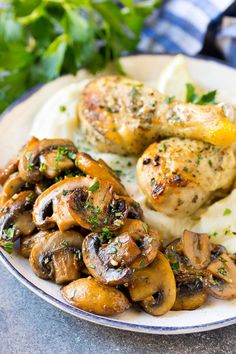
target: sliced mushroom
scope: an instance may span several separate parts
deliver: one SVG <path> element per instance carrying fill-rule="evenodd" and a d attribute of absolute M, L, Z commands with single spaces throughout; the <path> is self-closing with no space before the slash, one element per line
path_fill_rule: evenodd
<path fill-rule="evenodd" d="M 18 165 L 19 161 L 18 156 L 16 156 L 10 160 L 3 169 L 0 169 L 0 185 L 2 185 L 6 182 L 10 175 L 17 171 L 18 167 Z"/>
<path fill-rule="evenodd" d="M 73 231 L 64 231 L 66 232 L 55 231 L 44 236 L 39 240 L 36 243 L 32 248 L 29 261 L 34 273 L 41 278 L 46 279 L 53 279 L 58 284 L 62 284 L 70 282 L 79 278 L 80 276 L 80 271 L 82 267 L 81 256 L 81 251 L 83 239 L 80 233 Z"/>
<path fill-rule="evenodd" d="M 177 283 L 177 295 L 176 300 L 172 309 L 173 310 L 177 311 L 182 310 L 193 310 L 203 305 L 207 299 L 208 296 L 203 286 L 203 282 L 202 279 L 194 277 L 190 277 L 190 279 L 181 283 Z"/>
<path fill-rule="evenodd" d="M 83 260 L 90 273 L 100 282 L 104 284 L 111 285 L 118 285 L 126 283 L 131 279 L 132 272 L 130 268 L 127 264 L 131 263 L 139 254 L 140 250 L 132 240 L 131 238 L 127 237 L 122 238 L 117 237 L 113 242 L 107 245 L 103 246 L 100 238 L 98 234 L 90 234 L 84 239 L 82 253 L 83 251 Z M 117 259 L 114 259 L 114 255 L 116 255 Z M 124 255 L 125 251 L 127 254 Z"/>
<path fill-rule="evenodd" d="M 192 231 L 185 230 L 182 236 L 183 252 L 188 258 L 195 269 L 202 269 L 206 267 L 210 263 L 211 249 L 210 243 L 209 239 L 208 234 L 191 232 Z"/>
<path fill-rule="evenodd" d="M 65 179 L 53 185 L 43 192 L 37 199 L 34 206 L 33 213 L 33 218 L 36 225 L 40 228 L 46 230 L 54 227 L 57 225 L 62 231 L 70 228 L 77 224 L 77 223 L 71 215 L 68 210 L 67 202 L 70 194 L 76 190 L 81 192 L 81 199 L 84 192 L 87 196 L 87 189 L 96 181 L 86 177 L 75 177 Z"/>
<path fill-rule="evenodd" d="M 28 236 L 22 237 L 20 240 L 20 245 L 21 253 L 24 258 L 29 258 L 30 256 L 31 251 L 34 246 L 39 240 L 47 235 L 47 232 L 45 231 L 40 231 L 35 234 Z"/>
<path fill-rule="evenodd" d="M 161 244 L 160 237 L 159 233 L 155 230 L 142 221 L 138 220 L 127 219 L 123 227 L 119 230 L 119 234 L 127 233 L 128 235 L 132 237 L 140 249 L 141 251 L 140 255 L 132 262 L 131 267 L 133 269 L 138 269 L 143 268 L 150 264 L 155 258 L 157 254 L 158 248 L 159 250 Z"/>
<path fill-rule="evenodd" d="M 36 183 L 42 180 L 43 176 L 50 178 L 54 178 L 59 175 L 61 171 L 69 169 L 74 167 L 74 161 L 76 157 L 77 150 L 73 143 L 69 140 L 63 139 L 45 139 L 40 141 L 36 138 L 32 138 L 25 147 L 21 153 L 19 164 L 19 171 L 21 176 L 25 181 L 29 182 Z"/>
<path fill-rule="evenodd" d="M 105 180 L 111 183 L 115 192 L 118 194 L 123 195 L 127 195 L 127 191 L 113 171 L 102 159 L 96 160 L 98 161 L 95 160 L 89 155 L 85 153 L 79 153 L 78 152 L 77 157 L 75 162 L 77 167 L 83 172 L 88 175 L 92 177 L 98 177 L 102 180 Z"/>
<path fill-rule="evenodd" d="M 83 310 L 99 315 L 111 315 L 121 313 L 128 309 L 130 305 L 129 301 L 121 291 L 115 288 L 110 287 L 106 285 L 100 284 L 95 280 L 90 277 L 88 278 L 83 278 L 75 281 L 66 286 L 61 290 L 62 294 L 67 301 L 72 305 Z"/>
<path fill-rule="evenodd" d="M 225 300 L 236 298 L 236 266 L 234 261 L 230 255 L 224 253 L 208 265 L 207 269 L 210 274 L 205 283 L 206 289 L 209 294 L 217 298 Z"/>
<path fill-rule="evenodd" d="M 132 301 L 141 301 L 141 305 L 145 311 L 155 316 L 161 315 L 169 311 L 173 307 L 176 297 L 176 287 L 174 275 L 167 259 L 159 250 L 155 259 L 148 267 L 135 271 L 133 275 L 132 279 L 129 285 L 129 291 Z"/>
<path fill-rule="evenodd" d="M 32 234 L 35 228 L 35 225 L 32 220 L 32 212 L 33 204 L 36 198 L 36 194 L 32 191 L 23 191 L 18 194 L 14 195 L 14 197 L 7 201 L 4 206 L 1 210 L 0 217 L 0 240 L 11 241 L 15 241 L 18 237 Z"/>
<path fill-rule="evenodd" d="M 19 173 L 15 173 L 11 175 L 4 184 L 0 198 L 0 208 L 2 208 L 7 201 L 16 194 L 20 192 L 21 191 L 23 187 L 27 187 L 26 184 L 26 182 L 20 177 Z M 29 188 L 31 186 L 28 186 L 28 190 Z"/>
<path fill-rule="evenodd" d="M 130 214 L 134 217 L 134 211 L 140 216 L 142 212 L 139 206 L 134 205 L 135 202 L 130 198 L 116 195 L 111 184 L 106 181 L 94 178 L 80 176 L 80 177 L 67 178 L 53 185 L 40 195 L 35 204 L 33 214 L 35 224 L 42 229 L 49 229 L 57 225 L 62 231 L 79 224 L 83 228 L 96 231 L 101 229 L 105 226 L 116 229 L 123 225 L 123 220 L 127 218 Z"/>

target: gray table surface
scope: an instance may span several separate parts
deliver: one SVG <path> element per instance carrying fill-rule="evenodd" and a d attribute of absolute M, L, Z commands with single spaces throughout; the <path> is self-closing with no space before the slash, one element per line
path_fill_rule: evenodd
<path fill-rule="evenodd" d="M 133 353 L 138 354 L 160 353 L 164 354 L 193 353 L 203 354 L 216 353 L 236 353 L 236 325 L 225 328 L 203 333 L 174 336 L 154 335 L 134 333 L 103 327 L 77 319 L 55 308 L 38 297 L 16 280 L 0 263 L 0 354 L 16 354 L 21 353 L 28 354 L 65 354 L 85 354 L 89 353 L 104 354 L 122 353 L 129 354 Z"/>

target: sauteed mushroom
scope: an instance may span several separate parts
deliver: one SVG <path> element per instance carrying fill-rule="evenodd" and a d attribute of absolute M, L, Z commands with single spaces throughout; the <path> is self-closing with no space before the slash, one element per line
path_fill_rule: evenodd
<path fill-rule="evenodd" d="M 145 311 L 153 315 L 158 316 L 163 314 L 170 310 L 174 304 L 176 297 L 176 288 L 174 275 L 167 259 L 159 250 L 155 259 L 150 265 L 145 268 L 138 270 L 134 273 L 131 281 L 129 285 L 129 291 L 132 301 L 141 301 L 141 305 Z"/>
<path fill-rule="evenodd" d="M 56 232 L 48 233 L 39 240 L 33 247 L 31 252 L 29 261 L 32 268 L 36 275 L 44 279 L 53 279 L 58 284 L 62 284 L 70 282 L 79 278 L 80 276 L 80 271 L 82 267 L 81 258 L 81 251 L 83 238 L 80 233 L 73 231 L 64 231 L 66 232 L 54 231 Z"/>
<path fill-rule="evenodd" d="M 175 275 L 177 290 L 177 295 L 173 310 L 192 310 L 202 305 L 207 300 L 207 294 L 203 286 L 203 280 L 206 273 L 205 267 L 200 266 L 202 260 L 205 260 L 205 249 L 203 246 L 203 255 L 201 255 L 199 249 L 195 250 L 195 245 L 194 240 L 196 241 L 194 233 L 185 233 L 184 238 L 175 240 L 168 245 L 165 250 L 165 253 L 170 263 Z M 189 254 L 193 262 L 197 264 L 198 268 L 195 268 L 186 254 Z M 187 238 L 192 238 L 192 242 L 188 239 L 184 247 L 182 240 Z M 202 236 L 197 234 L 197 243 Z M 206 242 L 204 234 L 202 234 L 204 239 L 200 242 Z"/>
<path fill-rule="evenodd" d="M 49 178 L 53 178 L 59 175 L 63 170 L 67 170 L 74 167 L 74 161 L 76 157 L 77 150 L 73 143 L 69 140 L 63 139 L 47 139 L 39 140 L 35 138 L 32 138 L 25 147 L 22 152 L 20 157 L 19 166 L 19 171 L 21 176 L 25 181 L 30 182 L 36 183 L 42 180 L 43 176 L 45 176 Z"/>
<path fill-rule="evenodd" d="M 209 263 L 210 261 L 211 249 L 208 234 L 201 233 L 197 233 L 186 230 L 185 229 L 182 236 L 183 252 L 185 255 L 189 260 L 196 270 L 197 269 L 202 269 L 206 267 Z"/>
<path fill-rule="evenodd" d="M 98 179 L 80 176 L 82 177 L 67 178 L 55 184 L 46 190 L 37 200 L 35 204 L 33 213 L 35 224 L 42 229 L 48 229 L 53 227 L 57 224 L 60 230 L 65 230 L 70 228 L 75 225 L 79 225 L 85 229 L 96 230 L 101 230 L 105 225 L 117 230 L 122 224 L 122 220 L 130 215 L 134 217 L 142 214 L 140 207 L 134 205 L 134 201 L 128 197 L 119 196 L 114 193 L 112 185 L 109 182 Z"/>
<path fill-rule="evenodd" d="M 173 307 L 172 306 L 172 310 L 193 310 L 203 305 L 205 302 L 208 296 L 203 286 L 203 282 L 202 279 L 192 276 L 192 281 L 190 276 L 188 280 L 188 281 L 183 282 L 181 283 L 177 283 L 177 295 L 176 300 Z"/>
<path fill-rule="evenodd" d="M 97 160 L 98 161 L 95 160 L 89 155 L 85 153 L 78 153 L 76 159 L 75 163 L 78 168 L 83 172 L 88 175 L 92 177 L 99 177 L 100 179 L 109 181 L 112 185 L 116 193 L 122 195 L 127 195 L 127 192 L 125 188 L 122 184 L 119 179 L 114 173 L 110 167 L 101 159 Z"/>
<path fill-rule="evenodd" d="M 35 226 L 32 220 L 32 212 L 33 204 L 36 198 L 36 194 L 32 191 L 23 191 L 18 194 L 14 195 L 14 197 L 6 202 L 4 206 L 1 210 L 0 217 L 0 240 L 15 241 L 18 237 L 32 234 L 35 228 Z"/>
<path fill-rule="evenodd" d="M 40 231 L 35 234 L 23 237 L 21 237 L 20 241 L 20 245 L 21 253 L 24 258 L 29 258 L 30 256 L 31 251 L 34 246 L 39 240 L 47 235 L 47 232 L 45 231 Z"/>
<path fill-rule="evenodd" d="M 21 191 L 23 187 L 26 187 L 26 182 L 20 177 L 19 173 L 14 173 L 7 179 L 3 186 L 3 188 L 0 197 L 0 208 L 3 207 L 6 202 L 13 196 Z"/>
<path fill-rule="evenodd" d="M 128 233 L 133 239 L 139 247 L 141 251 L 140 255 L 132 262 L 131 267 L 133 269 L 139 269 L 145 267 L 151 263 L 155 259 L 157 252 L 161 245 L 159 233 L 155 230 L 142 221 L 138 220 L 127 219 L 123 227 L 119 230 L 119 234 Z"/>
<path fill-rule="evenodd" d="M 209 275 L 205 283 L 206 287 L 208 293 L 217 298 L 227 300 L 231 299 L 236 297 L 236 266 L 234 261 L 230 255 L 224 253 L 210 264 L 207 268 Z"/>
<path fill-rule="evenodd" d="M 131 279 L 132 271 L 128 265 L 141 253 L 134 241 L 127 235 L 115 238 L 113 242 L 103 246 L 99 234 L 90 234 L 84 239 L 82 253 L 83 251 L 83 259 L 86 266 L 94 277 L 101 283 L 109 285 L 118 285 L 126 283 Z"/>
<path fill-rule="evenodd" d="M 0 169 L 0 185 L 3 185 L 7 180 L 12 173 L 16 172 L 18 168 L 18 164 L 19 160 L 18 161 L 18 156 L 15 156 L 15 157 L 8 161 L 8 162 L 4 168 L 2 169 Z"/>
<path fill-rule="evenodd" d="M 88 278 L 83 278 L 75 281 L 66 286 L 61 290 L 62 294 L 67 301 L 72 305 L 86 311 L 94 313 L 98 315 L 109 315 L 121 313 L 128 309 L 130 305 L 129 301 L 121 291 L 103 284 L 99 284 L 97 281 L 90 277 Z"/>

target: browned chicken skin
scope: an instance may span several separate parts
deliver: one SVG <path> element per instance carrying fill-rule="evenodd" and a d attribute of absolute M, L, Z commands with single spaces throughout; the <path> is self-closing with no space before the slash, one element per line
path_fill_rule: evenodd
<path fill-rule="evenodd" d="M 229 147 L 218 147 L 210 144 L 195 140 L 173 138 L 169 138 L 161 141 L 160 143 L 153 143 L 148 147 L 138 161 L 137 168 L 138 183 L 147 198 L 148 203 L 156 210 L 171 215 L 190 215 L 198 209 L 216 193 L 228 190 L 232 184 L 236 173 L 236 160 L 234 154 L 233 149 Z"/>
<path fill-rule="evenodd" d="M 121 154 L 132 154 L 136 155 L 144 151 L 145 148 L 159 137 L 177 136 L 201 140 L 217 145 L 229 145 L 236 140 L 236 129 L 224 114 L 223 108 L 215 105 L 209 105 L 201 106 L 188 103 L 183 103 L 172 100 L 140 82 L 128 78 L 116 76 L 108 76 L 92 80 L 85 88 L 82 93 L 78 111 L 81 122 L 82 129 L 88 141 L 100 151 L 111 152 Z"/>

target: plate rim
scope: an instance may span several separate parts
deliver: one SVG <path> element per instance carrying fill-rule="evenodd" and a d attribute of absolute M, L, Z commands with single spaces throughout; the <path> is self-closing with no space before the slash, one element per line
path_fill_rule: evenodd
<path fill-rule="evenodd" d="M 0 261 L 10 272 L 13 276 L 35 294 L 44 300 L 57 308 L 78 318 L 101 325 L 118 329 L 135 332 L 154 334 L 174 335 L 178 334 L 195 333 L 213 330 L 219 328 L 225 327 L 236 323 L 236 316 L 222 320 L 197 325 L 176 327 L 152 325 L 135 324 L 113 319 L 110 317 L 105 317 L 93 314 L 76 308 L 52 296 L 34 284 L 22 274 L 12 265 L 4 254 L 4 251 L 0 249 Z M 40 89 L 45 84 L 38 84 L 27 91 L 12 103 L 9 106 L 6 110 L 4 110 L 0 116 L 0 121 L 2 121 L 12 109 L 26 100 Z M 221 65 L 235 70 L 235 67 L 218 59 L 201 55 L 193 56 L 182 54 L 185 56 L 197 60 L 213 61 Z M 124 56 L 123 58 L 129 57 L 146 56 L 174 56 L 177 54 L 162 53 L 158 54 L 154 53 L 137 53 Z"/>

